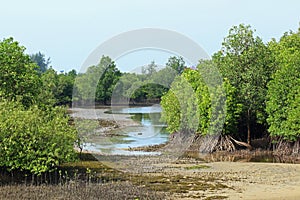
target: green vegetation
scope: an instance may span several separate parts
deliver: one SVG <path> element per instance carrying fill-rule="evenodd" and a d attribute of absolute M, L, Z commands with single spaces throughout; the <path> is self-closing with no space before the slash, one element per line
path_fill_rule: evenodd
<path fill-rule="evenodd" d="M 57 105 L 66 105 L 71 104 L 72 100 L 74 82 L 77 75 L 76 71 L 74 70 L 64 74 L 59 74 L 53 69 L 51 68 L 46 71 L 40 76 L 41 82 L 40 88 L 43 92 L 39 95 L 39 99 L 43 99 L 43 101 L 47 101 L 46 105 L 52 106 Z"/>
<path fill-rule="evenodd" d="M 285 33 L 278 43 L 274 40 L 266 44 L 263 43 L 262 39 L 254 35 L 255 31 L 248 25 L 241 24 L 230 29 L 229 34 L 224 40 L 221 50 L 213 55 L 211 60 L 201 61 L 196 70 L 185 69 L 180 77 L 176 77 L 169 90 L 162 98 L 161 104 L 163 108 L 162 119 L 167 122 L 170 133 L 181 132 L 193 132 L 202 135 L 217 135 L 222 128 L 221 135 L 229 135 L 225 141 L 219 143 L 228 143 L 228 139 L 236 144 L 250 148 L 251 140 L 270 136 L 276 145 L 275 149 L 291 149 L 286 153 L 300 153 L 299 143 L 300 133 L 299 119 L 300 111 L 300 81 L 299 71 L 300 61 L 300 33 Z M 218 77 L 213 71 L 215 65 L 223 77 Z M 233 139 L 234 137 L 247 142 L 248 144 Z M 212 80 L 212 84 L 205 80 Z M 226 105 L 223 110 L 222 105 Z"/>
<path fill-rule="evenodd" d="M 300 31 L 285 33 L 279 41 L 273 40 L 265 44 L 260 37 L 255 36 L 255 32 L 250 26 L 242 24 L 230 29 L 222 44 L 221 50 L 214 54 L 211 60 L 201 60 L 195 70 L 187 67 L 182 57 L 170 57 L 164 69 L 160 70 L 154 61 L 142 68 L 142 73 L 121 73 L 112 59 L 107 56 L 103 56 L 97 65 L 89 67 L 86 72 L 77 74 L 75 70 L 64 73 L 56 72 L 50 65 L 50 59 L 40 52 L 32 55 L 25 55 L 25 47 L 21 46 L 11 38 L 0 40 L 0 166 L 12 170 L 17 169 L 39 174 L 54 169 L 62 163 L 75 160 L 74 145 L 80 145 L 80 140 L 76 131 L 71 124 L 64 105 L 70 105 L 72 101 L 93 103 L 110 104 L 113 99 L 115 104 L 161 103 L 163 109 L 162 118 L 168 125 L 169 133 L 181 132 L 193 133 L 196 137 L 219 135 L 217 139 L 222 148 L 211 148 L 211 150 L 233 150 L 232 143 L 251 148 L 251 140 L 271 136 L 276 148 L 293 148 L 288 153 L 300 154 L 300 120 Z M 88 122 L 79 119 L 78 128 Z M 216 73 L 215 68 L 221 73 Z"/>
<path fill-rule="evenodd" d="M 74 96 L 73 95 L 74 100 L 81 101 L 90 101 L 92 102 L 97 101 L 102 103 L 106 105 L 111 98 L 113 90 L 121 75 L 121 72 L 117 68 L 114 62 L 108 56 L 103 56 L 100 61 L 98 65 L 89 67 L 85 73 L 79 74 L 77 78 L 76 78 Z"/>
<path fill-rule="evenodd" d="M 19 46 L 18 42 L 14 41 L 13 38 L 8 38 L 0 42 L 0 97 L 13 101 L 19 100 L 24 106 L 28 107 L 36 103 L 37 98 L 40 93 L 39 86 L 40 81 L 36 70 L 37 66 L 31 61 L 29 56 L 24 54 L 25 47 Z"/>
<path fill-rule="evenodd" d="M 63 108 L 56 107 L 51 110 L 46 112 L 41 110 L 36 106 L 25 109 L 19 102 L 8 102 L 5 100 L 0 103 L 0 139 L 1 143 L 0 150 L 0 166 L 5 167 L 11 170 L 16 169 L 29 171 L 36 174 L 52 170 L 61 163 L 75 160 L 74 142 L 77 138 L 75 129 L 68 125 L 68 118 Z"/>
<path fill-rule="evenodd" d="M 204 81 L 201 73 L 203 65 L 199 64 L 198 70 L 186 69 L 180 77 L 176 78 L 167 94 L 162 97 L 161 104 L 163 108 L 162 119 L 168 123 L 168 131 L 172 133 L 179 131 L 194 131 L 203 135 L 210 135 L 216 133 L 220 128 L 223 134 L 236 134 L 236 127 L 235 125 L 241 111 L 241 105 L 236 102 L 235 99 L 236 91 L 234 87 L 230 85 L 229 81 L 226 78 L 221 85 L 217 85 L 211 88 L 208 87 Z M 222 110 L 221 105 L 222 103 L 226 103 L 226 110 Z M 223 126 L 224 119 L 226 126 Z M 216 114 L 211 112 L 219 112 Z M 215 91 L 210 93 L 209 91 Z"/>
<path fill-rule="evenodd" d="M 45 59 L 45 55 L 40 52 L 38 52 L 38 53 L 30 55 L 31 60 L 37 64 L 39 66 L 35 69 L 40 73 L 38 74 L 41 74 L 47 71 L 48 68 L 50 63 L 51 63 L 50 58 Z"/>
<path fill-rule="evenodd" d="M 225 38 L 220 51 L 213 55 L 213 59 L 223 76 L 224 77 L 228 78 L 229 82 L 236 88 L 237 93 L 236 100 L 244 106 L 241 115 L 241 120 L 239 123 L 240 127 L 246 127 L 241 129 L 241 137 L 247 134 L 247 141 L 249 145 L 251 142 L 251 130 L 254 129 L 261 134 L 264 132 L 265 127 L 260 130 L 255 128 L 259 124 L 266 125 L 266 119 L 265 106 L 267 90 L 267 84 L 270 79 L 271 74 L 273 70 L 272 63 L 273 62 L 270 51 L 267 46 L 263 43 L 261 38 L 254 36 L 254 31 L 249 26 L 243 25 L 235 26 L 229 30 L 229 35 Z"/>
<path fill-rule="evenodd" d="M 55 169 L 60 163 L 72 161 L 76 159 L 74 145 L 78 140 L 77 134 L 74 128 L 69 125 L 69 118 L 64 107 L 55 107 L 59 102 L 57 96 L 59 92 L 55 93 L 61 84 L 55 82 L 57 75 L 52 69 L 46 71 L 44 74 L 40 75 L 37 70 L 39 67 L 24 53 L 25 48 L 21 46 L 11 38 L 0 41 L 0 117 L 0 166 L 10 170 L 15 170 L 28 171 L 34 174 L 38 174 Z"/>
<path fill-rule="evenodd" d="M 171 56 L 168 60 L 167 64 L 166 62 L 166 67 L 168 67 L 172 69 L 178 73 L 179 75 L 183 73 L 184 69 L 186 68 L 185 63 L 185 62 L 182 57 Z"/>
<path fill-rule="evenodd" d="M 205 169 L 210 168 L 210 166 L 206 165 L 195 165 L 191 166 L 185 167 L 185 169 L 190 170 Z"/>
<path fill-rule="evenodd" d="M 276 63 L 276 72 L 273 74 L 272 79 L 268 84 L 268 99 L 266 109 L 268 116 L 267 121 L 269 125 L 269 130 L 270 134 L 280 140 L 284 140 L 290 142 L 294 142 L 299 141 L 300 135 L 300 122 L 299 118 L 300 114 L 300 30 L 294 34 L 293 32 L 287 33 L 282 37 L 278 43 L 273 41 L 269 44 L 275 57 Z M 299 153 L 299 147 L 295 151 Z"/>
<path fill-rule="evenodd" d="M 167 67 L 158 71 L 157 70 L 157 66 L 153 60 L 149 65 L 142 67 L 142 74 L 129 73 L 125 73 L 120 77 L 119 81 L 114 90 L 113 97 L 113 104 L 123 104 L 129 102 L 133 104 L 144 103 L 159 103 L 162 95 L 167 92 L 174 79 L 178 74 L 175 70 L 170 67 Z"/>

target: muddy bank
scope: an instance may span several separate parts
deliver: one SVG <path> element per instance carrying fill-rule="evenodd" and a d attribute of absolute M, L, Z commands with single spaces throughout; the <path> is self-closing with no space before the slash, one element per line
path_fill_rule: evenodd
<path fill-rule="evenodd" d="M 151 156 L 110 156 L 96 155 L 97 159 L 104 164 L 124 173 L 127 174 L 131 181 L 154 191 L 170 193 L 169 195 L 170 199 L 296 199 L 300 198 L 300 165 L 294 164 L 268 163 L 238 162 L 206 162 L 191 158 L 174 157 L 169 155 Z"/>
<path fill-rule="evenodd" d="M 266 163 L 262 163 L 252 162 L 251 159 L 235 159 L 239 156 L 248 156 L 257 155 L 270 152 L 242 150 L 230 153 L 226 152 L 218 152 L 219 155 L 213 154 L 206 154 L 207 158 L 203 159 L 197 155 L 191 155 L 198 152 L 187 151 L 187 146 L 193 142 L 193 138 L 187 137 L 177 143 L 168 143 L 164 145 L 145 147 L 131 150 L 154 151 L 162 151 L 162 155 L 142 156 L 108 155 L 103 155 L 93 152 L 98 161 L 112 168 L 125 174 L 129 181 L 135 185 L 157 192 L 162 192 L 167 195 L 168 199 L 270 199 L 300 199 L 300 164 Z M 114 120 L 119 125 L 125 126 L 135 122 L 131 120 L 130 116 L 122 115 L 117 115 L 113 116 L 104 112 L 108 109 L 97 110 L 99 117 L 94 119 Z M 86 115 L 90 115 L 92 111 L 88 111 Z"/>
<path fill-rule="evenodd" d="M 131 115 L 127 114 L 112 114 L 108 113 L 111 109 L 111 107 L 104 107 L 106 108 L 96 109 L 76 108 L 69 109 L 72 111 L 71 116 L 74 118 L 89 119 L 94 120 L 98 119 L 99 120 L 103 120 L 112 121 L 118 124 L 120 126 L 118 127 L 130 126 L 139 125 L 138 123 L 131 119 Z"/>
<path fill-rule="evenodd" d="M 132 119 L 130 114 L 111 114 L 109 113 L 111 109 L 110 107 L 103 107 L 100 109 L 98 109 L 74 108 L 70 109 L 70 115 L 74 121 L 72 122 L 78 129 L 82 130 L 82 127 L 87 130 L 79 131 L 84 134 L 84 132 L 107 136 L 109 137 L 114 136 L 114 135 L 113 131 L 119 129 L 130 126 L 139 126 L 140 124 Z"/>

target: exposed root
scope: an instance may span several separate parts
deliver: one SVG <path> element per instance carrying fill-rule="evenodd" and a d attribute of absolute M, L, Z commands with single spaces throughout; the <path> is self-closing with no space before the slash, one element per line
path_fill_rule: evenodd
<path fill-rule="evenodd" d="M 170 149 L 171 147 L 172 151 L 177 148 L 174 147 L 176 147 L 182 151 L 180 152 L 187 151 L 196 151 L 202 153 L 211 153 L 219 151 L 223 151 L 232 152 L 242 148 L 246 148 L 250 150 L 252 149 L 251 145 L 248 144 L 244 142 L 239 141 L 228 135 L 224 135 L 220 134 L 212 135 L 201 136 L 200 134 L 197 134 L 189 132 L 186 133 L 184 132 L 173 133 L 170 139 L 169 144 L 165 147 Z"/>
<path fill-rule="evenodd" d="M 214 152 L 219 142 L 220 135 L 206 135 L 208 136 L 201 137 L 199 143 L 199 152 L 204 153 L 210 153 Z"/>
<path fill-rule="evenodd" d="M 196 144 L 193 144 L 194 148 L 192 149 L 195 150 L 195 146 L 199 147 L 196 149 L 201 153 L 210 153 L 219 151 L 223 151 L 232 152 L 237 150 L 241 148 L 241 147 L 245 147 L 250 150 L 253 148 L 248 144 L 247 143 L 236 140 L 230 136 L 226 135 L 220 135 L 219 133 L 219 135 L 199 136 L 195 141 Z"/>
<path fill-rule="evenodd" d="M 192 132 L 187 131 L 185 132 L 177 132 L 170 135 L 170 137 L 169 142 L 160 150 L 162 150 L 169 153 L 171 155 L 180 155 L 184 154 L 184 152 L 188 151 L 188 150 L 194 143 L 195 137 L 198 137 Z"/>
<path fill-rule="evenodd" d="M 232 137 L 225 135 L 210 135 L 208 136 L 200 137 L 202 138 L 198 141 L 199 147 L 199 152 L 204 153 L 210 153 L 218 151 L 226 151 L 231 152 L 237 150 L 235 142 Z"/>
<path fill-rule="evenodd" d="M 296 141 L 292 142 L 285 140 L 282 138 L 277 138 L 277 141 L 275 138 L 273 141 L 273 147 L 274 155 L 281 156 L 291 155 L 292 156 L 300 156 L 300 139 L 299 139 Z"/>
<path fill-rule="evenodd" d="M 229 136 L 225 135 L 225 136 L 220 135 L 218 144 L 216 145 L 214 150 L 217 151 L 227 151 L 231 152 L 236 150 L 236 148 L 234 142 L 232 140 L 233 138 Z"/>

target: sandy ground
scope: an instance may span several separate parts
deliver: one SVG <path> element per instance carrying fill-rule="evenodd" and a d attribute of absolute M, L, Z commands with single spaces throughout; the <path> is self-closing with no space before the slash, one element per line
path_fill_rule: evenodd
<path fill-rule="evenodd" d="M 238 179 L 235 181 L 226 180 L 228 186 L 232 186 L 235 190 L 228 190 L 223 193 L 230 198 L 229 199 L 280 199 L 300 199 L 300 165 L 286 164 L 262 163 L 251 163 L 229 162 L 219 162 L 217 163 L 208 163 L 212 167 L 203 171 L 215 173 L 221 173 L 224 177 L 229 176 L 235 177 Z"/>
<path fill-rule="evenodd" d="M 213 182 L 226 185 L 229 188 L 222 188 L 215 190 L 192 190 L 187 194 L 172 194 L 170 199 L 195 199 L 195 197 L 191 198 L 191 194 L 194 193 L 198 196 L 209 197 L 213 197 L 218 196 L 225 197 L 231 200 L 240 199 L 254 200 L 259 199 L 273 199 L 277 200 L 290 199 L 300 200 L 300 164 L 266 163 L 234 162 L 216 162 L 204 163 L 204 162 L 191 159 L 178 158 L 162 155 L 160 156 L 143 156 L 133 157 L 129 156 L 125 157 L 112 157 L 104 159 L 99 156 L 99 160 L 110 167 L 132 174 L 141 174 L 144 176 L 149 176 L 149 179 L 156 176 L 165 176 L 170 178 L 179 175 L 187 178 L 191 177 L 195 179 L 213 179 Z M 205 166 L 205 168 L 191 169 L 195 166 Z"/>
<path fill-rule="evenodd" d="M 231 200 L 240 199 L 254 200 L 258 199 L 281 200 L 285 199 L 290 200 L 296 200 L 300 199 L 300 164 L 263 163 L 239 162 L 214 162 L 204 163 L 202 161 L 191 159 L 186 159 L 174 156 L 165 155 L 155 156 L 122 156 L 102 157 L 101 155 L 93 154 L 102 162 L 112 167 L 127 173 L 140 174 L 151 177 L 164 175 L 170 177 L 180 175 L 184 177 L 203 178 L 213 178 L 216 182 L 224 184 L 229 187 L 216 190 L 191 191 L 188 193 L 194 193 L 206 198 L 212 196 L 220 196 Z M 93 114 L 95 110 L 77 109 L 72 116 L 77 117 L 84 117 L 94 119 L 95 117 L 115 121 L 122 126 L 133 125 L 137 122 L 132 121 L 128 115 L 112 115 L 104 113 L 107 109 L 99 109 Z M 172 194 L 170 199 L 193 199 L 190 194 Z M 186 168 L 196 166 L 202 165 L 209 166 L 206 168 L 188 169 Z"/>

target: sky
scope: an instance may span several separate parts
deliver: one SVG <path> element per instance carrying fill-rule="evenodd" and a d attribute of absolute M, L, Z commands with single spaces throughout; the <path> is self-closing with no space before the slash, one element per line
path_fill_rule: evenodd
<path fill-rule="evenodd" d="M 46 0 L 42 1 L 34 0 L 12 0 L 8 1 L 0 0 L 0 39 L 12 37 L 22 45 L 26 47 L 26 53 L 30 54 L 40 52 L 51 58 L 51 66 L 58 71 L 75 69 L 79 71 L 85 61 L 94 49 L 109 39 L 121 33 L 142 28 L 155 28 L 173 30 L 188 37 L 199 45 L 210 55 L 219 50 L 224 37 L 226 37 L 230 28 L 241 23 L 250 24 L 257 34 L 266 42 L 273 38 L 278 39 L 286 32 L 290 30 L 297 31 L 300 20 L 300 0 L 254 0 L 250 1 L 236 0 L 108 0 L 80 0 Z M 119 68 L 123 67 L 126 72 L 126 67 L 137 66 L 149 63 L 153 60 L 163 66 L 170 54 L 154 50 L 152 51 L 133 52 L 115 61 Z"/>

